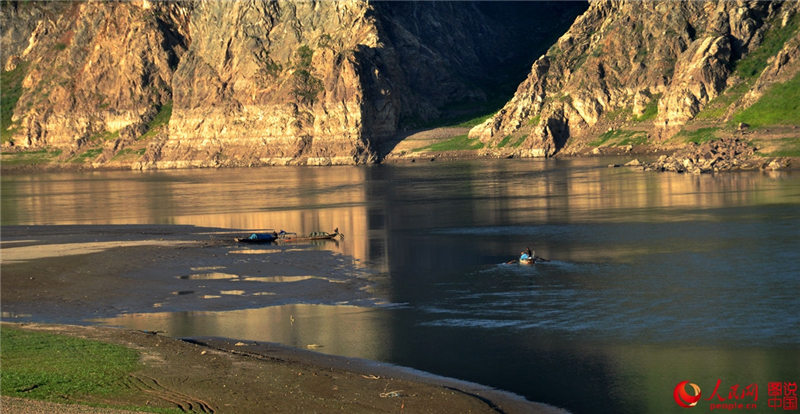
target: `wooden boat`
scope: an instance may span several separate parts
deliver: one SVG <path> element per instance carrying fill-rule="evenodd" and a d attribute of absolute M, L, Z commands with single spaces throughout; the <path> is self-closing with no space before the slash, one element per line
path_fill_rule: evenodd
<path fill-rule="evenodd" d="M 330 240 L 343 239 L 344 235 L 338 232 L 338 228 L 331 233 L 325 232 L 313 232 L 307 235 L 300 236 L 295 233 L 286 233 L 279 235 L 276 241 L 281 242 L 300 242 L 304 241 L 325 240 Z"/>
<path fill-rule="evenodd" d="M 241 243 L 246 243 L 257 244 L 270 243 L 274 242 L 277 238 L 276 233 L 252 233 L 249 237 L 243 238 L 235 238 L 235 241 Z"/>

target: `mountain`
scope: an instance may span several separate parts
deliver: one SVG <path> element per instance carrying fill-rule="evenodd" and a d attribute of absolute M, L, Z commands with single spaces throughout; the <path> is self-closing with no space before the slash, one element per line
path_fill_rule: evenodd
<path fill-rule="evenodd" d="M 375 162 L 379 157 L 378 147 L 401 131 L 482 112 L 511 94 L 529 66 L 588 5 L 581 3 L 458 2 L 276 1 L 265 0 L 158 2 L 144 0 L 127 2 L 0 2 L 2 29 L 3 146 L 32 163 L 103 167 L 162 168 L 303 164 L 346 164 Z"/>
<path fill-rule="evenodd" d="M 591 2 L 589 7 L 544 55 L 535 60 L 527 78 L 518 88 L 512 99 L 496 114 L 470 131 L 469 136 L 500 153 L 531 157 L 610 151 L 640 146 L 658 149 L 671 148 L 728 136 L 740 137 L 761 148 L 765 154 L 800 156 L 800 33 L 800 3 L 795 1 L 651 1 L 599 0 Z"/>

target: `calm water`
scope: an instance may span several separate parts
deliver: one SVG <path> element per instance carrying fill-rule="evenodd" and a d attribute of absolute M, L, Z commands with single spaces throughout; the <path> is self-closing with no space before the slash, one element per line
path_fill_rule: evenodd
<path fill-rule="evenodd" d="M 236 229 L 281 228 L 301 232 L 338 227 L 348 237 L 338 246 L 328 246 L 355 258 L 379 275 L 376 289 L 391 305 L 378 308 L 308 304 L 218 312 L 153 313 L 122 316 L 103 323 L 164 330 L 175 336 L 210 335 L 279 342 L 334 354 L 382 360 L 500 388 L 578 412 L 682 412 L 672 398 L 674 386 L 685 379 L 698 384 L 707 397 L 721 379 L 720 394 L 726 397 L 731 386 L 759 384 L 758 410 L 767 412 L 767 381 L 800 381 L 800 175 L 794 173 L 769 174 L 758 172 L 703 176 L 646 173 L 606 167 L 610 160 L 534 161 L 503 160 L 400 166 L 315 168 L 299 167 L 257 169 L 3 175 L 2 180 L 2 224 L 188 224 Z M 528 267 L 502 264 L 528 245 L 552 262 Z M 700 401 L 705 411 L 711 401 Z"/>

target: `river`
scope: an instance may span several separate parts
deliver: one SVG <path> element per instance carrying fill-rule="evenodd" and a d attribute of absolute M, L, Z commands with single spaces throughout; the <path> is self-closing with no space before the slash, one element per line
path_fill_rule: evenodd
<path fill-rule="evenodd" d="M 672 395 L 677 383 L 687 380 L 702 387 L 704 410 L 721 401 L 757 404 L 759 411 L 769 412 L 768 383 L 800 381 L 800 175 L 796 172 L 746 172 L 696 176 L 607 168 L 610 159 L 493 160 L 344 167 L 282 167 L 249 169 L 11 174 L 2 176 L 2 224 L 176 224 L 238 229 L 280 228 L 301 233 L 338 227 L 346 239 L 316 247 L 346 254 L 376 275 L 374 288 L 386 305 L 370 306 L 305 303 L 240 310 L 129 314 L 97 323 L 162 330 L 176 336 L 209 335 L 277 342 L 333 354 L 379 360 L 496 387 L 577 412 L 682 412 Z M 551 261 L 532 266 L 505 264 L 527 246 Z M 740 391 L 757 383 L 759 397 L 729 395 L 732 386 Z M 718 383 L 718 397 L 708 401 Z"/>

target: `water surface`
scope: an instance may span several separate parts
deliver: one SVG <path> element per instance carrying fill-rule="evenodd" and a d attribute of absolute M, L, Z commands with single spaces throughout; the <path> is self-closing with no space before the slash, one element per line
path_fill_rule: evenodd
<path fill-rule="evenodd" d="M 649 173 L 606 167 L 610 160 L 510 160 L 329 168 L 297 167 L 233 170 L 69 173 L 2 176 L 2 224 L 187 224 L 235 229 L 284 229 L 301 233 L 338 228 L 347 236 L 342 243 L 317 246 L 350 255 L 381 277 L 375 287 L 389 305 L 375 308 L 311 303 L 220 312 L 205 311 L 124 315 L 103 323 L 170 332 L 174 336 L 215 335 L 283 343 L 329 353 L 381 360 L 494 386 L 578 412 L 682 412 L 671 396 L 674 386 L 685 379 L 699 384 L 708 396 L 719 378 L 724 389 L 758 383 L 762 391 L 757 404 L 767 412 L 767 381 L 800 381 L 800 203 L 800 178 L 797 174 L 752 172 L 702 176 Z M 552 261 L 534 267 L 504 264 L 528 245 Z"/>

